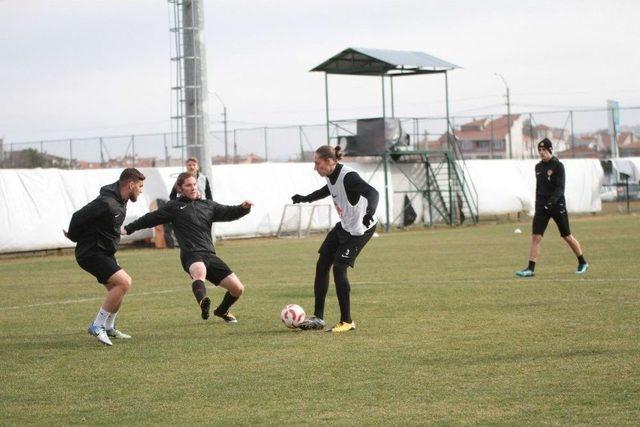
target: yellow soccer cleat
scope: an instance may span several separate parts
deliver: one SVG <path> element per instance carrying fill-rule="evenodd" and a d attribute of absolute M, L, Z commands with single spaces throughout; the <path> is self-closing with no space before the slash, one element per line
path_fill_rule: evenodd
<path fill-rule="evenodd" d="M 227 323 L 236 323 L 238 322 L 235 316 L 229 312 L 222 313 L 216 310 L 215 309 L 214 314 L 214 315 L 221 318 L 222 319 Z"/>
<path fill-rule="evenodd" d="M 339 322 L 334 326 L 330 329 L 327 330 L 327 332 L 335 332 L 337 333 L 342 332 L 346 332 L 350 331 L 355 330 L 356 326 L 355 327 L 355 322 L 348 323 L 346 322 Z"/>

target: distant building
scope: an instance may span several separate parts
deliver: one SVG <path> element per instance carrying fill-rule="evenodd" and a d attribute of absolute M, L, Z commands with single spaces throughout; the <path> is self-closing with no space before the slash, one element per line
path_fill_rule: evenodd
<path fill-rule="evenodd" d="M 240 163 L 244 164 L 259 163 L 265 162 L 264 158 L 254 153 L 249 153 L 251 154 L 238 156 L 234 158 L 232 155 L 228 156 L 228 162 L 226 161 L 225 156 L 214 156 L 212 159 L 214 165 L 219 164 L 229 164 Z"/>
<path fill-rule="evenodd" d="M 509 158 L 509 129 L 511 129 L 511 151 L 513 159 L 529 158 L 530 147 L 525 145 L 525 141 L 523 136 L 524 116 L 518 115 L 502 116 L 495 119 L 483 118 L 460 125 L 459 129 L 455 129 L 455 136 L 459 147 L 466 159 L 504 159 Z M 430 149 L 437 149 L 442 150 L 446 148 L 446 134 L 443 134 L 436 143 L 423 141 L 417 145 Z"/>

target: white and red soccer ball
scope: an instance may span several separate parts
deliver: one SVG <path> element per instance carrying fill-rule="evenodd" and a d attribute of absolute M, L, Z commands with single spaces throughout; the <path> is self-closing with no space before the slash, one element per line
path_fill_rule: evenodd
<path fill-rule="evenodd" d="M 304 321 L 305 317 L 305 313 L 302 307 L 296 304 L 287 304 L 281 312 L 281 319 L 285 326 L 292 329 L 297 328 L 300 323 Z"/>

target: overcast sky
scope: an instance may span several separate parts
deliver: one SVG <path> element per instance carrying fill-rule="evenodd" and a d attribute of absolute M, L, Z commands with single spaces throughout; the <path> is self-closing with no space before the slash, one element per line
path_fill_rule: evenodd
<path fill-rule="evenodd" d="M 387 0 L 254 0 L 205 0 L 205 24 L 209 87 L 227 104 L 231 126 L 322 123 L 324 119 L 324 75 L 308 70 L 348 47 L 362 47 L 422 51 L 464 67 L 450 74 L 451 113 L 465 115 L 504 111 L 504 84 L 494 73 L 502 73 L 511 90 L 513 112 L 605 106 L 607 99 L 616 99 L 624 106 L 640 106 L 640 0 L 475 1 Z M 170 128 L 170 67 L 169 6 L 165 0 L 19 0 L 0 0 L 0 136 L 9 141 L 164 131 Z M 371 117 L 382 115 L 379 78 L 331 76 L 330 80 L 332 117 L 337 118 Z M 439 116 L 444 114 L 442 77 L 434 76 L 396 79 L 396 114 L 402 116 Z M 219 127 L 221 105 L 214 96 L 210 101 L 214 129 Z"/>

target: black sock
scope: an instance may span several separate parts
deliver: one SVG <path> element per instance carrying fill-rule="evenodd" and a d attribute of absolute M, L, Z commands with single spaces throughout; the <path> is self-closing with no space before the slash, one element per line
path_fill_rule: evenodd
<path fill-rule="evenodd" d="M 314 283 L 314 294 L 315 300 L 314 315 L 320 319 L 324 319 L 324 309 L 326 296 L 329 285 L 329 273 L 333 260 L 331 257 L 324 255 L 320 255 L 316 267 L 316 273 Z"/>
<path fill-rule="evenodd" d="M 206 295 L 206 287 L 204 281 L 200 280 L 195 280 L 192 284 L 192 290 L 195 297 L 198 303 L 199 304 Z"/>
<path fill-rule="evenodd" d="M 341 318 L 341 322 L 351 323 L 352 321 L 350 314 L 350 284 L 348 280 L 347 273 L 348 265 L 341 263 L 337 264 L 334 264 L 333 270 L 337 296 L 340 308 Z"/>
<path fill-rule="evenodd" d="M 222 314 L 227 313 L 229 309 L 239 298 L 239 297 L 232 296 L 228 291 L 227 291 L 224 296 L 222 301 L 218 307 L 216 309 L 214 313 Z"/>
<path fill-rule="evenodd" d="M 528 268 L 529 270 L 533 271 L 535 270 L 535 266 L 536 262 L 534 261 L 529 261 Z"/>
<path fill-rule="evenodd" d="M 583 255 L 581 255 L 577 257 L 578 261 L 580 265 L 586 264 L 586 260 L 584 259 Z"/>

